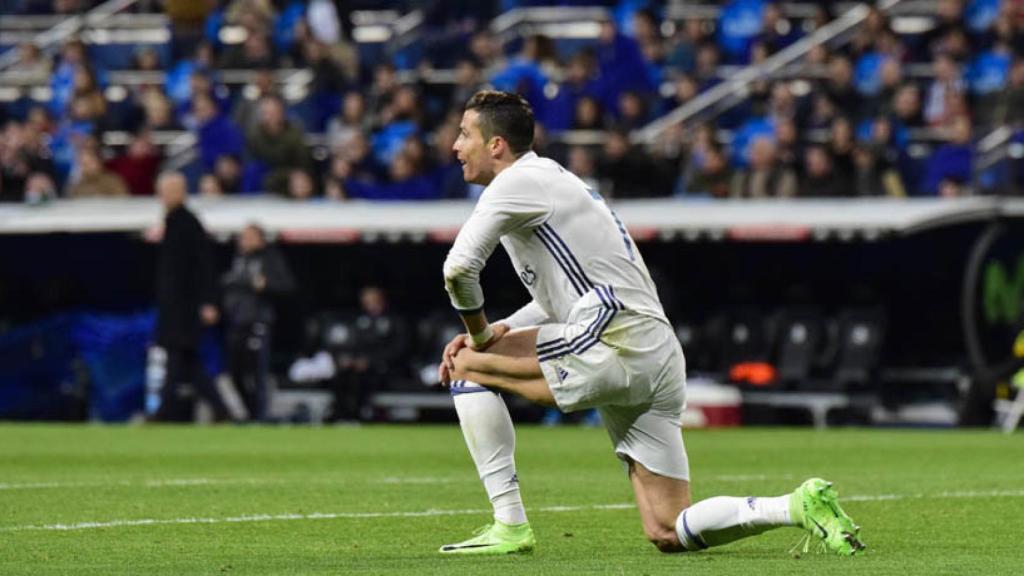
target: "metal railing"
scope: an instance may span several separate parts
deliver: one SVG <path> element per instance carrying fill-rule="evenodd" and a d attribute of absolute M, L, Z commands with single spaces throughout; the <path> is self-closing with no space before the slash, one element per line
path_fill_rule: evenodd
<path fill-rule="evenodd" d="M 81 15 L 73 16 L 61 21 L 49 29 L 36 35 L 31 41 L 44 52 L 50 52 L 59 43 L 63 42 L 85 28 L 96 26 L 120 12 L 132 6 L 138 0 L 110 0 Z M 0 55 L 0 72 L 7 69 L 17 62 L 18 52 L 16 46 Z"/>
<path fill-rule="evenodd" d="M 858 4 L 831 22 L 760 63 L 743 68 L 727 80 L 698 95 L 693 99 L 644 127 L 633 135 L 633 140 L 644 143 L 651 143 L 673 126 L 681 124 L 685 127 L 690 123 L 707 119 L 734 106 L 748 97 L 750 85 L 794 64 L 807 55 L 812 48 L 829 43 L 843 43 L 865 20 L 870 10 L 865 4 Z M 907 0 L 883 0 L 877 5 L 880 10 L 889 11 Z"/>

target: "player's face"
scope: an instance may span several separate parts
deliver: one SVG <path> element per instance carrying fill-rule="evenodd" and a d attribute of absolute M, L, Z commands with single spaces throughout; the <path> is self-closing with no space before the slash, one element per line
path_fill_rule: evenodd
<path fill-rule="evenodd" d="M 453 148 L 459 161 L 462 165 L 464 180 L 470 183 L 488 185 L 494 176 L 492 157 L 478 125 L 478 112 L 474 110 L 468 110 L 464 113 L 460 128 L 459 135 L 454 144 Z"/>

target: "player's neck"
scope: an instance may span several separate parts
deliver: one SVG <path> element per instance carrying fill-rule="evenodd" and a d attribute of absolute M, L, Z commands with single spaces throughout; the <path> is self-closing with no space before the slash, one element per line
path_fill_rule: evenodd
<path fill-rule="evenodd" d="M 494 162 L 494 175 L 495 177 L 507 168 L 511 166 L 520 159 L 533 150 L 529 150 L 516 154 L 510 152 L 499 158 L 496 158 Z"/>

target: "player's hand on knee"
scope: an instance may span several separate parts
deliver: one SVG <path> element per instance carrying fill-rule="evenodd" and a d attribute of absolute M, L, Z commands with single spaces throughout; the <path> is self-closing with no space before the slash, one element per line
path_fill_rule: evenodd
<path fill-rule="evenodd" d="M 468 334 L 458 334 L 444 348 L 441 361 L 439 368 L 439 376 L 441 383 L 447 385 L 450 381 L 455 367 L 454 362 L 455 355 L 462 349 L 468 346 Z"/>
<path fill-rule="evenodd" d="M 451 381 L 452 379 L 450 371 L 447 365 L 442 361 L 438 367 L 438 379 L 442 387 L 446 388 L 450 387 Z"/>

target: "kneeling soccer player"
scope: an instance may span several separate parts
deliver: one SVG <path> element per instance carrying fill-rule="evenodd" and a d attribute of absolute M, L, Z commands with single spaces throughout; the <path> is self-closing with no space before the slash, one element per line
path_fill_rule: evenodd
<path fill-rule="evenodd" d="M 450 386 L 465 439 L 494 510 L 494 521 L 471 539 L 439 548 L 444 554 L 499 554 L 531 551 L 536 541 L 521 500 L 514 460 L 515 435 L 509 413 L 498 392 L 516 394 L 537 403 L 570 411 L 597 407 L 618 457 L 625 462 L 647 537 L 663 552 L 694 551 L 727 543 L 781 526 L 799 526 L 833 552 L 849 556 L 862 549 L 858 528 L 840 507 L 831 484 L 821 479 L 807 480 L 791 494 L 774 497 L 715 497 L 691 505 L 688 462 L 679 427 L 685 399 L 685 364 L 682 350 L 665 315 L 645 263 L 623 225 L 597 194 L 557 163 L 531 152 L 535 121 L 529 105 L 518 95 L 484 90 L 471 97 L 465 108 L 455 149 L 467 182 L 487 185 L 468 221 L 463 225 L 444 265 L 445 286 L 468 331 L 446 345 L 439 370 L 441 382 Z M 505 320 L 489 324 L 484 313 L 479 274 L 499 241 L 534 300 Z"/>

